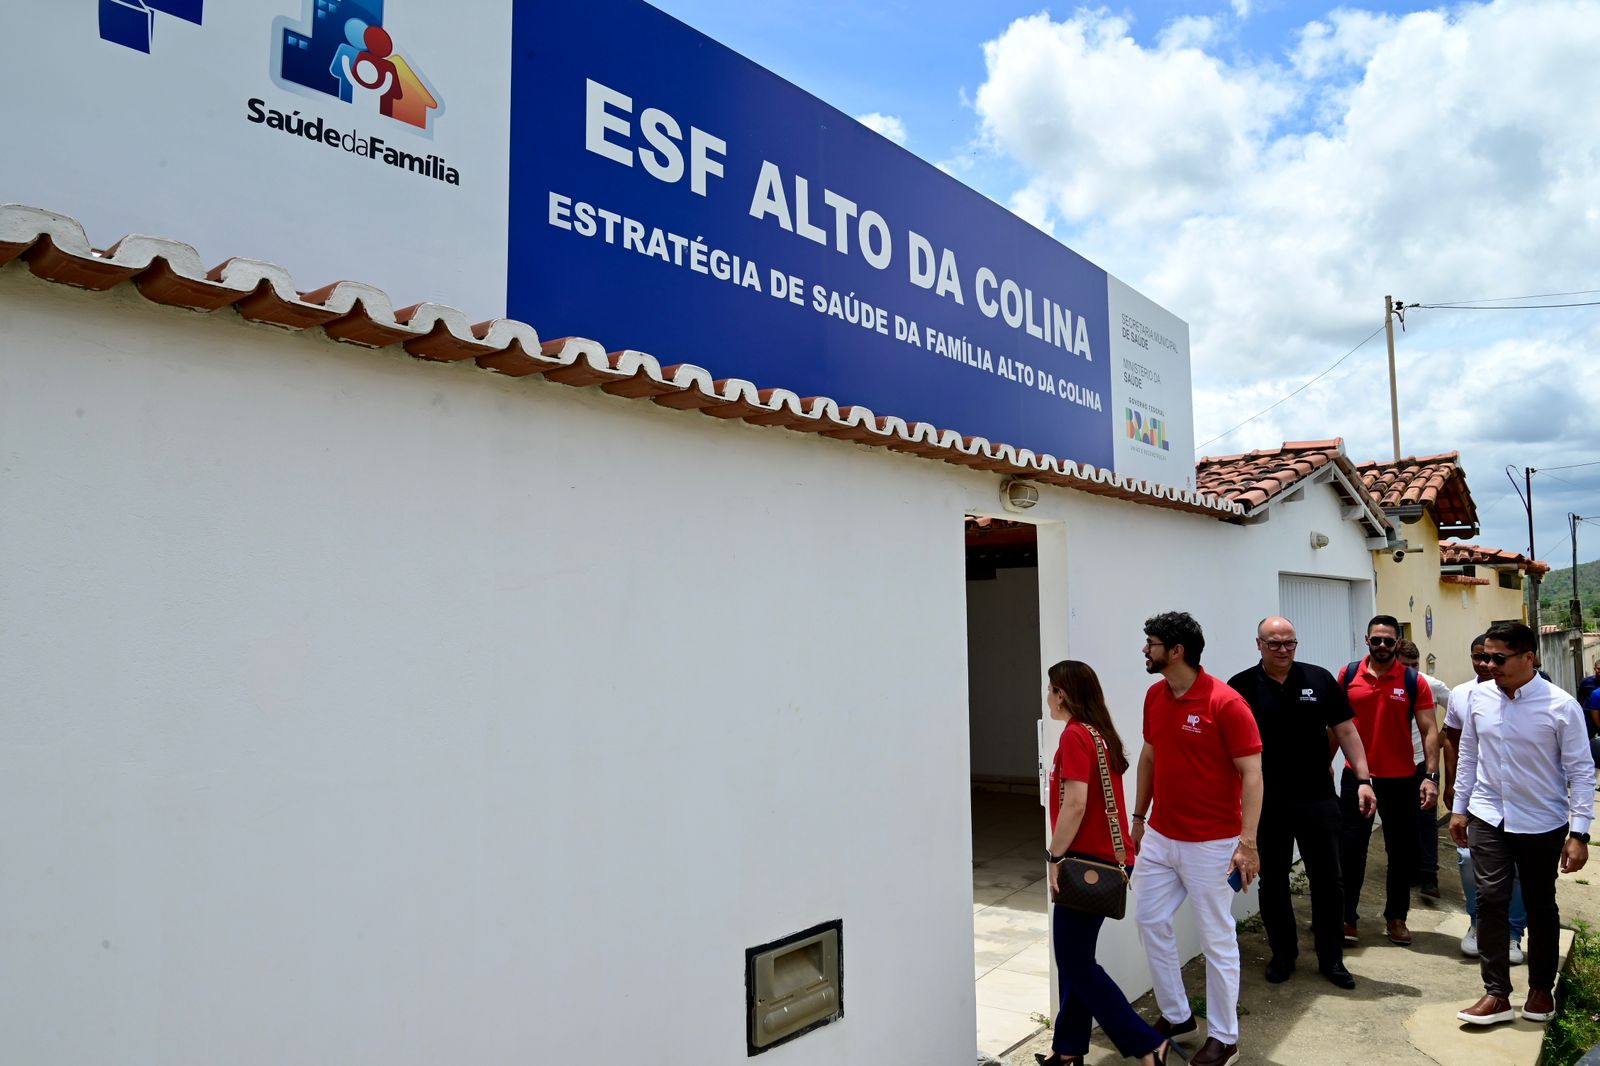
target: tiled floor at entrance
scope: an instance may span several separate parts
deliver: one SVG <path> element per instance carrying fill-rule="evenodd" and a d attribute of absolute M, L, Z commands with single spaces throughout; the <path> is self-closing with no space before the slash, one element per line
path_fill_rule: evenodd
<path fill-rule="evenodd" d="M 1049 1010 L 1049 983 L 1047 895 L 1042 863 L 1043 815 L 1036 790 L 1023 794 L 974 789 L 972 806 L 973 846 L 973 885 L 978 1049 L 995 1056 L 1038 1031 L 1041 1017 Z"/>

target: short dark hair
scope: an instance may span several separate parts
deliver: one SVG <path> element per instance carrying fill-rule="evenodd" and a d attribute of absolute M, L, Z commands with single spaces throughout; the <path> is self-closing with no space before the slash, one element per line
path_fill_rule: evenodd
<path fill-rule="evenodd" d="M 1537 640 L 1532 629 L 1525 624 L 1518 622 L 1501 622 L 1491 626 L 1485 635 L 1485 640 L 1493 640 L 1507 646 L 1513 654 L 1537 653 Z"/>
<path fill-rule="evenodd" d="M 1483 646 L 1487 639 L 1487 633 L 1483 633 L 1473 638 L 1469 646 L 1470 647 Z"/>
<path fill-rule="evenodd" d="M 1143 628 L 1146 636 L 1156 638 L 1169 648 L 1173 646 L 1183 646 L 1185 653 L 1184 660 L 1189 666 L 1199 667 L 1206 642 L 1200 624 L 1187 612 L 1173 611 L 1158 614 L 1146 620 Z"/>
<path fill-rule="evenodd" d="M 1401 633 L 1401 626 L 1399 622 L 1393 615 L 1380 614 L 1372 617 L 1365 630 L 1369 635 L 1373 627 L 1382 625 L 1392 628 L 1398 637 Z"/>
<path fill-rule="evenodd" d="M 1396 645 L 1396 655 L 1401 658 L 1416 658 L 1420 659 L 1420 652 L 1418 646 L 1412 641 L 1408 639 L 1400 639 Z"/>

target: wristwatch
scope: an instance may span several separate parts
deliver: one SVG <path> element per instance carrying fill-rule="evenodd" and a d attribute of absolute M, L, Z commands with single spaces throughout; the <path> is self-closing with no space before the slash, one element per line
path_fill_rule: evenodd
<path fill-rule="evenodd" d="M 1440 781 L 1440 773 L 1437 771 L 1431 771 L 1424 774 L 1425 779 L 1431 781 L 1437 785 Z"/>
<path fill-rule="evenodd" d="M 1569 838 L 1577 840 L 1587 846 L 1590 842 L 1590 834 L 1587 832 L 1570 831 Z"/>
<path fill-rule="evenodd" d="M 1046 859 L 1048 863 L 1054 865 L 1059 864 L 1065 860 L 1066 855 L 1056 856 L 1047 847 L 1046 852 Z"/>
<path fill-rule="evenodd" d="M 1366 779 L 1358 779 L 1356 783 L 1358 787 L 1363 786 L 1372 787 L 1372 780 L 1370 777 Z"/>

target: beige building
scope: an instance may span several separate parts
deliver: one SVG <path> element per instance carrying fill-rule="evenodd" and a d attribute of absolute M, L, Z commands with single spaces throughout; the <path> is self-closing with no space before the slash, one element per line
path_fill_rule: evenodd
<path fill-rule="evenodd" d="M 1529 570 L 1547 571 L 1549 566 L 1512 552 L 1458 541 L 1453 538 L 1475 536 L 1479 530 L 1476 508 L 1457 451 L 1390 463 L 1363 463 L 1358 468 L 1365 485 L 1394 523 L 1401 543 L 1374 553 L 1377 610 L 1400 619 L 1404 635 L 1418 644 L 1425 671 L 1452 685 L 1473 676 L 1468 652 L 1471 639 L 1498 621 L 1526 621 L 1524 582 Z"/>

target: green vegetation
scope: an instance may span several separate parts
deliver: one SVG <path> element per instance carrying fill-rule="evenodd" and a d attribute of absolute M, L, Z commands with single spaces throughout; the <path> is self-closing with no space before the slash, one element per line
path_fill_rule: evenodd
<path fill-rule="evenodd" d="M 1600 940 L 1588 923 L 1574 922 L 1575 936 L 1564 974 L 1560 983 L 1556 1016 L 1547 1025 L 1543 1047 L 1539 1060 L 1541 1066 L 1573 1066 L 1592 1048 L 1600 1044 Z"/>
<path fill-rule="evenodd" d="M 1547 573 L 1542 579 L 1540 601 L 1541 619 L 1548 624 L 1568 625 L 1568 607 L 1572 594 L 1572 568 L 1568 567 Z M 1600 559 L 1578 565 L 1578 594 L 1583 607 L 1585 628 L 1593 629 L 1600 625 Z"/>

